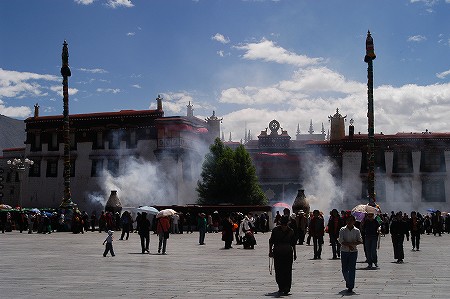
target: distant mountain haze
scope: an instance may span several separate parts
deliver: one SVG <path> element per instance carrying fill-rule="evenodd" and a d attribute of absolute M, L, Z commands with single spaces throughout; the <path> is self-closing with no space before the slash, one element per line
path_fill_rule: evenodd
<path fill-rule="evenodd" d="M 24 143 L 26 138 L 25 125 L 24 121 L 15 119 L 2 115 L 0 115 L 0 153 L 5 149 L 10 148 L 16 148 L 25 147 Z"/>

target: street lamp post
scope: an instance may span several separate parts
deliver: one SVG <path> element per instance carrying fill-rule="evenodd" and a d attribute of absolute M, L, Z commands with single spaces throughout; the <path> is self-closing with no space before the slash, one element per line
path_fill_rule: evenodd
<path fill-rule="evenodd" d="M 22 190 L 23 186 L 22 185 L 24 173 L 26 169 L 30 166 L 34 164 L 34 161 L 27 158 L 22 159 L 18 158 L 15 158 L 11 160 L 7 160 L 7 163 L 12 170 L 16 171 L 19 177 L 19 181 L 18 204 L 22 209 Z"/>

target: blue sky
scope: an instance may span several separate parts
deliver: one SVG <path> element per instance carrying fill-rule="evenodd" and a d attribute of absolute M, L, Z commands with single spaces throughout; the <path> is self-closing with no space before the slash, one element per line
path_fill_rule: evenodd
<path fill-rule="evenodd" d="M 222 128 L 227 140 L 230 133 L 235 142 L 244 137 L 245 128 L 251 131 L 254 139 L 275 118 L 293 138 L 298 124 L 302 133 L 307 131 L 312 119 L 316 133 L 320 131 L 322 122 L 328 131 L 328 116 L 334 114 L 337 107 L 344 116 L 355 119 L 355 131 L 367 133 L 367 66 L 364 62 L 366 33 L 369 28 L 374 39 L 377 58 L 374 62 L 375 131 L 384 133 L 433 131 L 450 132 L 450 0 L 305 1 L 301 0 L 172 0 L 1 0 L 0 8 L 0 114 L 20 119 L 31 116 L 34 104 L 39 102 L 41 115 L 62 114 L 61 57 L 62 44 L 65 38 L 69 45 L 69 62 L 73 76 L 69 79 L 70 95 L 70 113 L 84 113 L 155 108 L 157 95 L 161 94 L 166 115 L 185 115 L 188 102 L 193 103 L 195 115 L 201 118 L 209 117 L 214 109 L 223 120 Z"/>

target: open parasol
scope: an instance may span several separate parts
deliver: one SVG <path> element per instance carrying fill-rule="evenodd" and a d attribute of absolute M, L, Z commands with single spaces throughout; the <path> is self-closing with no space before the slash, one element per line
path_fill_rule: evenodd
<path fill-rule="evenodd" d="M 272 207 L 277 208 L 286 208 L 290 209 L 292 207 L 288 204 L 283 202 L 278 202 L 274 204 L 273 203 Z"/>
<path fill-rule="evenodd" d="M 351 212 L 352 215 L 355 216 L 356 220 L 360 222 L 364 219 L 365 215 L 369 213 L 376 214 L 380 214 L 380 210 L 377 208 L 367 204 L 361 204 L 354 207 Z"/>
<path fill-rule="evenodd" d="M 177 213 L 175 210 L 171 209 L 165 209 L 160 211 L 156 214 L 156 218 L 159 218 L 168 216 L 172 216 Z"/>
<path fill-rule="evenodd" d="M 12 207 L 6 204 L 0 204 L 0 210 L 8 210 L 12 209 Z"/>
<path fill-rule="evenodd" d="M 153 215 L 157 215 L 158 211 L 159 212 L 156 208 L 149 206 L 142 206 L 137 209 L 137 212 L 146 212 L 148 214 Z"/>

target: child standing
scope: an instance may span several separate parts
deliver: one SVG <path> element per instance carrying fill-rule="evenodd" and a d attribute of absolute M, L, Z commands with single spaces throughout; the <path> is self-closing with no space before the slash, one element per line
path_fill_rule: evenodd
<path fill-rule="evenodd" d="M 105 250 L 103 255 L 105 258 L 108 252 L 109 251 L 113 257 L 115 256 L 112 244 L 113 240 L 113 231 L 109 230 L 108 232 L 108 236 L 107 237 L 103 243 L 104 246 L 106 242 Z"/>

